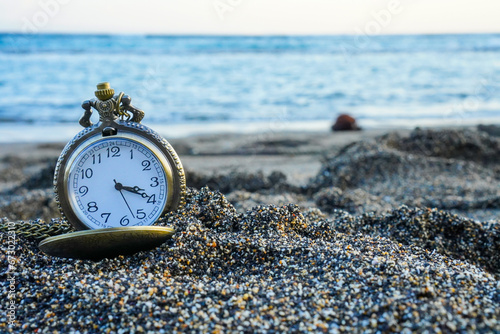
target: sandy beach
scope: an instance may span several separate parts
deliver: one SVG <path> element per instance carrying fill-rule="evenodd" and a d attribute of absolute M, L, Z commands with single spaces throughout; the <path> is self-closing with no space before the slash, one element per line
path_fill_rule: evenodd
<path fill-rule="evenodd" d="M 7 233 L 1 233 L 2 299 L 15 307 L 15 325 L 9 327 L 8 313 L 1 313 L 0 331 L 21 332 L 139 333 L 202 332 L 423 332 L 500 332 L 500 138 L 494 129 L 463 129 L 370 130 L 340 133 L 283 132 L 237 135 L 208 135 L 169 140 L 179 155 L 185 168 L 189 190 L 185 207 L 162 218 L 157 225 L 175 227 L 174 237 L 156 250 L 96 262 L 49 257 L 37 249 L 38 240 L 17 234 L 14 250 L 8 248 Z M 64 143 L 22 143 L 0 145 L 0 212 L 1 222 L 30 221 L 49 225 L 58 223 L 59 216 L 52 189 L 53 170 Z"/>

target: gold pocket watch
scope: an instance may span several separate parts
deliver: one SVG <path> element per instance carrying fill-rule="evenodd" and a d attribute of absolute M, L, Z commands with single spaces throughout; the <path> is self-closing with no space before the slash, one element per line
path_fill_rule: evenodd
<path fill-rule="evenodd" d="M 131 105 L 131 98 L 123 93 L 116 94 L 107 82 L 97 84 L 96 98 L 82 102 L 84 113 L 79 122 L 85 128 L 68 143 L 59 157 L 54 174 L 54 184 L 56 199 L 63 217 L 77 230 L 93 230 L 66 234 L 42 240 L 39 247 L 47 253 L 63 257 L 65 253 L 85 253 L 87 248 L 90 255 L 100 251 L 92 246 L 91 240 L 98 241 L 94 246 L 102 247 L 109 240 L 114 239 L 110 252 L 114 254 L 122 248 L 126 248 L 128 243 L 143 238 L 146 244 L 154 239 L 154 235 L 168 236 L 172 234 L 173 230 L 166 234 L 161 228 L 151 226 L 165 213 L 175 210 L 184 204 L 186 185 L 184 171 L 180 160 L 170 144 L 153 130 L 141 124 L 145 112 Z M 92 108 L 99 112 L 99 122 L 95 124 L 91 123 Z"/>

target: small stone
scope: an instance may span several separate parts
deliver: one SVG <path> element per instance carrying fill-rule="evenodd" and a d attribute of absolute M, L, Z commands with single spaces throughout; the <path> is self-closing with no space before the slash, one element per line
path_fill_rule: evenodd
<path fill-rule="evenodd" d="M 336 121 L 332 127 L 332 131 L 357 131 L 362 129 L 357 125 L 357 124 L 355 119 L 351 116 L 347 114 L 342 114 L 337 117 Z"/>

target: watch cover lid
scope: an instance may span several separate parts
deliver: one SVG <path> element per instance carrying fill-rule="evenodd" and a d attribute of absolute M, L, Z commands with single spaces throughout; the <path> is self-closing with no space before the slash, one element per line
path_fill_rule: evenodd
<path fill-rule="evenodd" d="M 39 249 L 49 255 L 60 257 L 78 259 L 86 259 L 98 261 L 104 258 L 112 258 L 121 255 L 131 255 L 140 251 L 150 250 L 159 246 L 169 239 L 175 233 L 174 229 L 168 227 L 154 226 L 133 226 L 129 227 L 121 227 L 87 230 L 50 237 L 43 240 L 39 243 Z"/>

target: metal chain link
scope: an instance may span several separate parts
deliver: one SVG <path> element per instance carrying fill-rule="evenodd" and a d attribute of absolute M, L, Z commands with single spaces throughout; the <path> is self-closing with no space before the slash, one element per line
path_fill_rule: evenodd
<path fill-rule="evenodd" d="M 17 222 L 10 222 L 0 219 L 0 232 L 5 232 L 14 231 L 18 235 L 24 236 L 24 237 L 37 240 L 41 240 L 51 236 L 59 235 L 73 231 L 73 228 L 69 223 L 65 222 L 61 222 L 46 224 L 48 223 L 28 222 L 21 221 Z"/>

